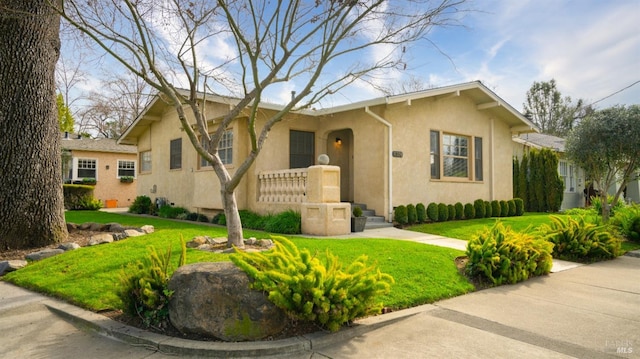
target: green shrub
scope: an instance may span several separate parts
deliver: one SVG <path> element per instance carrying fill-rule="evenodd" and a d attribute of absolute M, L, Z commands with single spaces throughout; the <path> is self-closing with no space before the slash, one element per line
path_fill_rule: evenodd
<path fill-rule="evenodd" d="M 239 210 L 239 214 L 243 229 L 244 228 L 259 230 L 264 230 L 265 226 L 265 222 L 263 217 L 256 213 L 248 210 Z"/>
<path fill-rule="evenodd" d="M 417 222 L 420 223 L 425 223 L 427 218 L 426 209 L 424 204 L 422 203 L 418 203 L 416 206 L 416 210 Z"/>
<path fill-rule="evenodd" d="M 145 195 L 137 196 L 129 208 L 128 212 L 138 214 L 152 214 L 152 202 L 151 198 Z"/>
<path fill-rule="evenodd" d="M 216 224 L 223 226 L 227 225 L 226 224 L 226 216 L 223 212 L 219 212 L 221 213 L 217 213 L 213 218 L 212 216 L 211 223 Z"/>
<path fill-rule="evenodd" d="M 437 203 L 430 203 L 427 207 L 427 215 L 429 219 L 433 222 L 437 222 L 438 220 L 438 207 Z"/>
<path fill-rule="evenodd" d="M 353 216 L 355 217 L 359 217 L 363 216 L 363 212 L 361 207 L 357 206 L 355 206 L 352 211 Z"/>
<path fill-rule="evenodd" d="M 102 208 L 102 202 L 92 196 L 86 196 L 81 198 L 80 198 L 77 204 L 76 210 L 97 210 L 101 208 Z"/>
<path fill-rule="evenodd" d="M 96 205 L 92 200 L 93 198 L 94 188 L 93 186 L 83 185 L 66 184 L 63 185 L 64 207 L 69 210 L 83 210 L 92 209 L 86 207 L 92 207 Z M 101 206 L 93 209 L 98 209 L 102 207 L 99 201 L 96 203 Z"/>
<path fill-rule="evenodd" d="M 513 199 L 515 206 L 515 215 L 518 216 L 522 216 L 524 213 L 524 201 L 520 198 L 515 198 Z"/>
<path fill-rule="evenodd" d="M 409 204 L 406 206 L 407 210 L 407 221 L 409 225 L 412 225 L 416 223 L 417 219 L 417 213 L 416 208 L 413 204 Z"/>
<path fill-rule="evenodd" d="M 82 185 L 92 185 L 92 186 L 97 184 L 97 180 L 94 178 L 82 178 L 81 183 L 82 181 Z"/>
<path fill-rule="evenodd" d="M 301 214 L 293 210 L 288 210 L 269 217 L 265 219 L 264 230 L 271 233 L 290 234 L 301 234 Z"/>
<path fill-rule="evenodd" d="M 142 318 L 144 324 L 148 327 L 152 326 L 163 327 L 167 324 L 169 302 L 172 292 L 167 289 L 171 273 L 175 270 L 171 266 L 171 245 L 167 250 L 166 254 L 160 255 L 152 245 L 149 249 L 149 258 L 144 262 L 131 263 L 121 270 L 120 277 L 120 284 L 118 294 L 124 305 L 124 311 L 130 315 Z M 186 243 L 181 237 L 181 255 L 178 262 L 178 267 L 184 265 L 186 260 Z"/>
<path fill-rule="evenodd" d="M 607 198 L 607 202 L 610 207 L 610 216 L 614 216 L 617 211 L 626 207 L 626 205 L 623 200 L 619 199 L 614 204 L 614 196 L 608 194 Z M 602 215 L 602 200 L 600 196 L 594 196 L 591 201 L 593 207 L 594 207 L 598 214 Z"/>
<path fill-rule="evenodd" d="M 484 201 L 485 209 L 485 218 L 489 218 L 492 217 L 492 209 L 491 202 L 487 201 Z"/>
<path fill-rule="evenodd" d="M 472 203 L 466 203 L 464 206 L 464 215 L 465 219 L 474 219 L 475 217 L 475 209 Z"/>
<path fill-rule="evenodd" d="M 455 210 L 455 219 L 458 220 L 462 219 L 464 215 L 464 207 L 462 203 L 458 202 L 454 204 Z"/>
<path fill-rule="evenodd" d="M 635 204 L 617 210 L 614 216 L 611 217 L 609 224 L 614 227 L 626 238 L 633 241 L 640 241 L 640 206 Z"/>
<path fill-rule="evenodd" d="M 500 200 L 499 202 L 501 211 L 500 212 L 500 217 L 507 217 L 509 212 L 509 207 L 507 201 L 503 200 Z"/>
<path fill-rule="evenodd" d="M 331 331 L 336 331 L 344 324 L 356 318 L 380 313 L 383 305 L 379 300 L 379 296 L 389 293 L 393 278 L 383 273 L 374 265 L 367 266 L 367 256 L 360 256 L 344 270 L 336 257 L 327 250 L 326 259 L 322 260 L 305 249 L 299 250 L 294 243 L 282 237 L 274 237 L 275 245 L 273 250 L 266 252 L 238 252 L 230 256 L 232 261 L 253 279 L 252 288 L 258 290 L 267 292 L 270 301 L 296 318 L 307 321 L 311 321 Z"/>
<path fill-rule="evenodd" d="M 516 283 L 527 279 L 532 276 L 537 276 L 549 273 L 552 266 L 552 256 L 553 244 L 529 233 L 521 233 L 513 231 L 510 227 L 505 227 L 499 220 L 491 229 L 487 229 L 470 240 L 467 245 L 468 263 L 466 269 L 468 275 L 483 281 L 487 280 L 496 285 L 508 283 Z"/>
<path fill-rule="evenodd" d="M 175 207 L 168 205 L 166 205 L 159 208 L 158 212 L 158 216 L 163 218 L 178 219 L 185 219 L 189 212 L 188 210 L 182 207 Z"/>
<path fill-rule="evenodd" d="M 475 218 L 484 218 L 485 216 L 485 208 L 484 201 L 480 199 L 478 199 L 474 201 Z"/>
<path fill-rule="evenodd" d="M 513 199 L 507 201 L 508 211 L 507 215 L 510 217 L 512 217 L 516 215 L 516 205 L 514 200 Z"/>
<path fill-rule="evenodd" d="M 492 200 L 491 202 L 492 212 L 492 216 L 495 217 L 500 217 L 501 215 L 501 209 L 500 202 L 496 200 Z"/>
<path fill-rule="evenodd" d="M 449 212 L 448 211 L 447 205 L 443 203 L 439 203 L 438 206 L 438 221 L 441 222 L 447 221 L 448 219 Z"/>
<path fill-rule="evenodd" d="M 408 222 L 408 215 L 406 206 L 402 205 L 395 207 L 394 214 L 394 221 L 400 225 L 406 225 Z"/>
<path fill-rule="evenodd" d="M 605 225 L 598 225 L 588 222 L 582 217 L 574 218 L 568 216 L 564 219 L 558 216 L 550 216 L 551 224 L 545 224 L 539 227 L 539 231 L 543 237 L 555 245 L 553 249 L 553 257 L 570 261 L 587 262 L 591 262 L 614 258 L 620 254 L 620 241 L 610 233 Z"/>
<path fill-rule="evenodd" d="M 447 204 L 448 214 L 448 220 L 453 220 L 455 219 L 456 211 L 454 205 L 449 204 L 448 206 Z"/>

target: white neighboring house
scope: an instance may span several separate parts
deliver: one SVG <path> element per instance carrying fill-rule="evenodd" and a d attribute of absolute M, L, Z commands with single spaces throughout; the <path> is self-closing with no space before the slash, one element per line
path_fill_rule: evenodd
<path fill-rule="evenodd" d="M 547 134 L 537 133 L 527 133 L 513 137 L 514 149 L 514 155 L 521 160 L 523 154 L 533 148 L 538 149 L 546 148 L 555 151 L 559 156 L 558 171 L 560 176 L 564 182 L 564 192 L 562 204 L 560 210 L 564 210 L 572 208 L 581 207 L 585 207 L 585 174 L 584 170 L 565 157 L 565 139 Z"/>

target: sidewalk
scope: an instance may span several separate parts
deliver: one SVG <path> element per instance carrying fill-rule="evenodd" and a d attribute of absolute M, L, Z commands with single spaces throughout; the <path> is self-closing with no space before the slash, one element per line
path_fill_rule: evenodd
<path fill-rule="evenodd" d="M 0 357 L 91 358 L 165 358 L 177 355 L 181 357 L 215 357 L 330 358 L 430 358 L 435 357 L 518 358 L 608 358 L 613 357 L 640 358 L 640 259 L 626 256 L 610 261 L 577 267 L 517 284 L 488 289 L 427 305 L 360 320 L 354 326 L 333 334 L 319 333 L 280 341 L 243 343 L 197 342 L 163 336 L 128 327 L 105 317 L 0 281 Z M 464 241 L 389 228 L 358 232 L 357 237 L 392 238 L 446 246 L 464 250 Z"/>

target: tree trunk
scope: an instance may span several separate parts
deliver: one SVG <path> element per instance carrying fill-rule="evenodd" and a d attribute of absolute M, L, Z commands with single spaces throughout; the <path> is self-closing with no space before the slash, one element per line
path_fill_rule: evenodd
<path fill-rule="evenodd" d="M 243 230 L 234 191 L 229 192 L 223 189 L 221 192 L 224 208 L 228 235 L 228 247 L 235 246 L 240 248 L 244 248 Z"/>
<path fill-rule="evenodd" d="M 0 5 L 0 72 L 0 133 L 3 137 L 0 146 L 0 250 L 38 247 L 66 240 L 67 234 L 64 216 L 62 185 L 60 141 L 55 96 L 54 72 L 60 49 L 59 31 L 60 17 L 52 12 L 46 0 L 1 0 Z"/>

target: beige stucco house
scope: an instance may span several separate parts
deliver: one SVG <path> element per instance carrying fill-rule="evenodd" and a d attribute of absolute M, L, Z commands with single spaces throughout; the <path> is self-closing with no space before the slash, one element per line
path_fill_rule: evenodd
<path fill-rule="evenodd" d="M 81 183 L 83 179 L 96 178 L 94 197 L 102 201 L 104 207 L 128 207 L 134 200 L 137 195 L 136 176 L 137 178 L 137 151 L 136 146 L 117 144 L 115 139 L 92 139 L 64 132 L 61 143 L 63 162 L 63 182 L 68 183 Z M 134 177 L 133 182 L 122 182 L 122 177 Z"/>
<path fill-rule="evenodd" d="M 449 203 L 512 198 L 512 136 L 535 131 L 535 125 L 479 81 L 395 96 L 390 96 L 319 110 L 306 110 L 289 114 L 273 128 L 258 158 L 240 184 L 236 193 L 239 207 L 261 213 L 276 212 L 289 208 L 297 209 L 304 203 L 307 167 L 315 164 L 320 153 L 330 156 L 330 165 L 340 166 L 340 199 L 344 202 L 362 203 L 390 221 L 394 206 L 410 204 L 437 202 Z M 210 166 L 202 162 L 182 130 L 174 109 L 156 96 L 118 141 L 122 144 L 137 145 L 139 160 L 137 179 L 138 194 L 165 199 L 170 203 L 209 215 L 222 209 L 218 181 Z M 220 154 L 231 172 L 249 151 L 246 118 L 238 117 L 228 129 L 219 146 Z M 237 103 L 237 99 L 207 96 L 206 112 L 214 129 L 216 121 L 229 111 L 229 105 Z M 263 115 L 280 109 L 280 105 L 260 104 Z"/>

